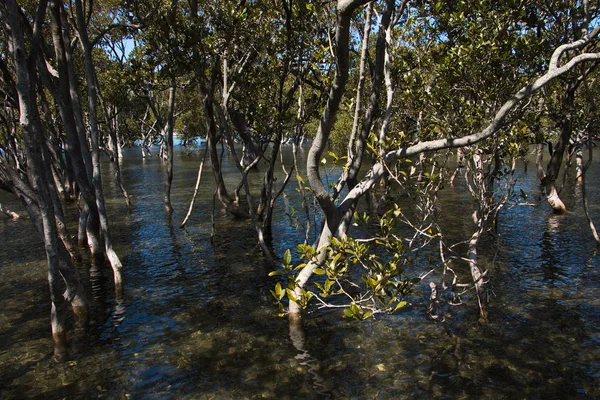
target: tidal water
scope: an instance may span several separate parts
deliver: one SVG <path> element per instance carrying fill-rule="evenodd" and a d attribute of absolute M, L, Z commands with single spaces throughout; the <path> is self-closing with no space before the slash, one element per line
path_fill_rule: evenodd
<path fill-rule="evenodd" d="M 49 319 L 49 295 L 43 247 L 18 202 L 1 192 L 0 201 L 24 215 L 15 222 L 0 214 L 0 398 L 73 399 L 418 399 L 435 398 L 458 399 L 600 399 L 600 256 L 583 214 L 580 186 L 568 179 L 561 192 L 569 213 L 555 216 L 540 198 L 534 165 L 519 166 L 517 188 L 527 193 L 532 206 L 506 207 L 500 215 L 495 240 L 483 241 L 479 261 L 489 270 L 490 322 L 484 326 L 477 322 L 477 304 L 471 293 L 464 294 L 462 305 L 445 307 L 445 325 L 429 319 L 424 307 L 430 296 L 428 279 L 424 279 L 407 299 L 411 304 L 397 313 L 356 322 L 343 318 L 341 311 L 309 308 L 302 331 L 290 330 L 287 318 L 280 318 L 270 292 L 278 278 L 267 277 L 271 267 L 262 261 L 251 225 L 227 216 L 217 205 L 215 215 L 215 237 L 211 240 L 214 183 L 210 169 L 205 165 L 200 192 L 191 218 L 184 230 L 180 226 L 192 195 L 201 153 L 177 150 L 172 201 L 176 211 L 171 220 L 166 219 L 162 202 L 164 166 L 156 157 L 144 161 L 136 149 L 126 152 L 122 170 L 125 185 L 134 201 L 130 213 L 112 182 L 112 167 L 106 162 L 104 179 L 114 240 L 124 265 L 124 295 L 115 296 L 109 267 L 89 264 L 80 268 L 92 306 L 92 319 L 88 332 L 71 332 L 71 348 L 67 362 L 53 361 Z M 463 182 L 458 177 L 455 186 L 443 188 L 440 196 L 439 219 L 453 241 L 467 240 L 473 228 L 469 217 L 473 205 Z M 274 246 L 279 255 L 303 240 L 303 233 L 294 222 L 302 207 L 293 181 L 277 205 Z M 588 173 L 588 198 L 592 215 L 600 225 L 600 164 L 595 161 Z M 232 160 L 225 160 L 229 187 L 235 187 L 238 175 Z M 262 175 L 253 172 L 250 183 L 257 188 Z M 285 149 L 288 168 L 291 149 Z M 406 272 L 417 276 L 426 270 Z M 469 282 L 468 274 L 459 279 Z"/>

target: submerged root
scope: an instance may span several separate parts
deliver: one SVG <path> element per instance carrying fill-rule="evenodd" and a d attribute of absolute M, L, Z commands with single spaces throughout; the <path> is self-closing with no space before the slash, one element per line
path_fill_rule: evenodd
<path fill-rule="evenodd" d="M 554 213 L 559 214 L 564 214 L 567 210 L 565 205 L 560 198 L 555 186 L 553 185 L 548 185 L 551 186 L 547 190 L 548 195 L 547 200 L 551 207 Z"/>

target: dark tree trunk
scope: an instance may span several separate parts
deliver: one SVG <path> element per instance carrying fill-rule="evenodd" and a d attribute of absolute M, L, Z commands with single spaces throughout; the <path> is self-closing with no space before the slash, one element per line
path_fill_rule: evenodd
<path fill-rule="evenodd" d="M 245 116 L 243 112 L 230 108 L 228 111 L 231 121 L 243 143 L 243 152 L 241 160 L 241 165 L 245 168 L 251 164 L 260 154 L 260 146 L 253 140 L 250 128 L 247 126 Z"/>
<path fill-rule="evenodd" d="M 235 204 L 228 193 L 223 177 L 221 167 L 221 161 L 217 148 L 218 142 L 222 139 L 217 130 L 215 111 L 213 106 L 216 77 L 220 62 L 216 60 L 212 68 L 211 78 L 208 87 L 204 82 L 200 86 L 200 94 L 203 100 L 203 104 L 205 124 L 207 135 L 207 146 L 216 185 L 216 196 L 220 203 L 225 207 L 228 212 L 237 217 L 244 218 L 249 218 L 248 213 L 240 209 L 239 205 Z"/>
<path fill-rule="evenodd" d="M 167 164 L 165 182 L 165 190 L 164 201 L 166 214 L 170 216 L 173 212 L 173 208 L 171 204 L 171 191 L 173 176 L 173 143 L 174 119 L 176 84 L 175 79 L 173 77 L 169 91 L 169 100 L 167 120 L 167 125 L 165 131 L 165 138 L 167 158 Z"/>

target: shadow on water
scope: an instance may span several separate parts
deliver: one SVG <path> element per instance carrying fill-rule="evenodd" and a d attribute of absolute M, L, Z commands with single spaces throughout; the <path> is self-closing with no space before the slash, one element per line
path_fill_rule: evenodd
<path fill-rule="evenodd" d="M 124 264 L 124 296 L 115 297 L 111 269 L 101 263 L 87 265 L 82 271 L 92 305 L 90 327 L 86 335 L 71 334 L 72 348 L 67 363 L 52 362 L 46 270 L 41 243 L 32 245 L 30 238 L 35 236 L 27 221 L 0 220 L 0 393 L 1 398 L 138 398 L 230 399 L 247 398 L 319 399 L 530 398 L 600 398 L 600 315 L 597 291 L 600 286 L 600 260 L 579 209 L 576 188 L 564 188 L 570 212 L 567 216 L 552 216 L 545 207 L 516 207 L 502 212 L 497 239 L 481 251 L 481 263 L 489 268 L 493 293 L 489 325 L 479 326 L 472 297 L 464 296 L 466 305 L 444 309 L 447 329 L 428 319 L 422 307 L 407 307 L 397 314 L 359 322 L 342 319 L 339 311 L 310 309 L 300 327 L 278 317 L 270 292 L 275 282 L 261 258 L 249 223 L 229 218 L 218 208 L 216 237 L 210 241 L 213 182 L 207 177 L 186 230 L 178 229 L 191 197 L 200 155 L 177 156 L 172 201 L 176 211 L 171 220 L 165 220 L 162 198 L 163 164 L 157 159 L 141 161 L 136 156 L 124 159 L 123 176 L 134 203 L 130 214 L 116 189 L 108 184 L 107 193 L 115 244 Z M 457 241 L 466 238 L 472 228 L 464 217 L 469 201 L 458 186 L 443 190 L 440 213 Z M 303 233 L 285 217 L 302 208 L 292 185 L 276 211 L 282 218 L 274 228 L 277 253 L 302 241 Z M 520 176 L 520 188 L 534 196 L 537 189 L 534 175 Z M 429 296 L 427 280 L 411 296 L 415 304 L 425 304 Z M 600 192 L 594 192 L 590 204 L 600 204 Z M 599 218 L 599 208 L 591 211 Z"/>

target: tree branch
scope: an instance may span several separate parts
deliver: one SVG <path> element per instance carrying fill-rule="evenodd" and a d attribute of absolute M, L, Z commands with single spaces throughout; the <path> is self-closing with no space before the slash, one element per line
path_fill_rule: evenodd
<path fill-rule="evenodd" d="M 521 101 L 531 96 L 553 80 L 566 73 L 582 62 L 600 60 L 600 53 L 584 53 L 574 57 L 561 67 L 549 67 L 548 72 L 530 84 L 522 88 L 504 103 L 486 128 L 479 132 L 459 138 L 450 138 L 421 142 L 409 147 L 401 148 L 388 152 L 382 160 L 374 165 L 361 182 L 355 188 L 350 191 L 339 207 L 342 212 L 348 209 L 354 201 L 364 194 L 385 174 L 383 163 L 392 163 L 401 158 L 405 158 L 429 151 L 463 147 L 475 144 L 491 137 L 505 124 L 507 116 Z M 553 57 L 558 53 L 567 45 L 562 45 L 555 51 Z M 580 39 L 578 47 L 583 46 Z M 589 35 L 588 41 L 595 36 Z M 594 29 L 596 35 L 600 30 Z"/>

